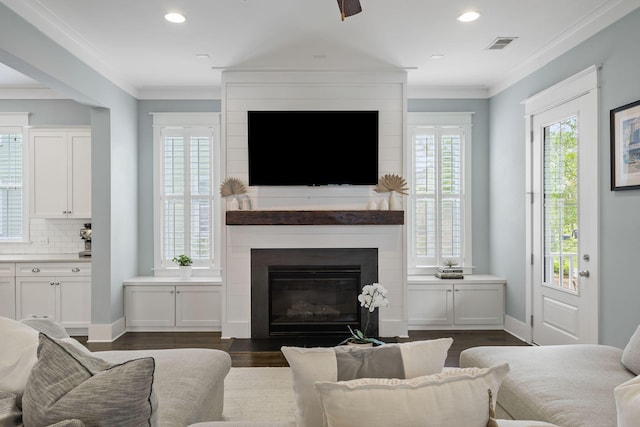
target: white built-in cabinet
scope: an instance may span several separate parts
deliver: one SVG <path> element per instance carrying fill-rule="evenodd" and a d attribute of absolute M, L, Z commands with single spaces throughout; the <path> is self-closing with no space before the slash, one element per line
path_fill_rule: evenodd
<path fill-rule="evenodd" d="M 408 287 L 408 303 L 409 329 L 415 330 L 424 329 L 502 329 L 504 324 L 504 294 L 505 280 L 491 275 L 468 275 L 463 279 L 440 279 L 433 276 L 422 276 L 409 278 Z"/>
<path fill-rule="evenodd" d="M 15 265 L 12 263 L 0 263 L 0 316 L 14 319 L 16 318 L 15 301 Z"/>
<path fill-rule="evenodd" d="M 47 129 L 39 128 L 30 131 L 29 135 L 31 190 L 31 216 L 35 218 L 91 218 L 91 135 L 89 128 L 59 128 Z"/>
<path fill-rule="evenodd" d="M 220 283 L 215 283 L 206 278 L 192 278 L 184 281 L 174 278 L 135 278 L 125 282 L 125 319 L 127 331 L 164 331 L 168 330 L 191 331 L 220 331 L 221 325 L 221 288 Z"/>
<path fill-rule="evenodd" d="M 91 321 L 91 264 L 87 262 L 69 263 L 15 263 L 15 297 L 16 319 L 22 319 L 32 315 L 39 316 L 51 316 L 71 333 L 78 332 L 86 333 Z"/>

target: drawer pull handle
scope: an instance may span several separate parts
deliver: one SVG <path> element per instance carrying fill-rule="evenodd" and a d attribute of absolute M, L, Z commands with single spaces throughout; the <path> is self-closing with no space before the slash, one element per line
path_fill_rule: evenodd
<path fill-rule="evenodd" d="M 80 268 L 76 267 L 72 269 L 72 273 L 73 272 L 75 273 L 80 272 Z"/>
<path fill-rule="evenodd" d="M 54 286 L 56 284 L 54 282 L 50 282 L 50 286 Z"/>
<path fill-rule="evenodd" d="M 40 271 L 40 269 L 36 267 L 35 266 L 32 270 L 33 273 L 39 273 Z"/>

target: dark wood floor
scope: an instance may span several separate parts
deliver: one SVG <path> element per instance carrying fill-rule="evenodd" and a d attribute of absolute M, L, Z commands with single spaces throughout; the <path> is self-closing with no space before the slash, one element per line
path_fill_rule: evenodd
<path fill-rule="evenodd" d="M 75 337 L 92 351 L 181 348 L 207 348 L 223 350 L 229 353 L 232 359 L 232 367 L 277 367 L 288 366 L 286 360 L 279 349 L 281 345 L 314 346 L 329 346 L 337 344 L 340 339 L 308 339 L 303 341 L 299 339 L 279 340 L 223 339 L 219 332 L 129 332 L 111 343 L 87 343 L 87 337 Z M 453 338 L 453 343 L 449 351 L 445 366 L 453 367 L 458 366 L 459 353 L 469 347 L 492 345 L 528 345 L 505 331 L 459 331 L 409 331 L 409 338 L 382 338 L 386 342 L 404 342 L 449 337 Z"/>

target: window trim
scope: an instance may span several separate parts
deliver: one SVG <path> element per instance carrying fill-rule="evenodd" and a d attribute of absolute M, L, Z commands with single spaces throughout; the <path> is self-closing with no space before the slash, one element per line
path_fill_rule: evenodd
<path fill-rule="evenodd" d="M 166 265 L 163 261 L 161 250 L 162 246 L 162 203 L 161 194 L 162 184 L 161 180 L 162 166 L 162 133 L 164 129 L 206 129 L 211 132 L 212 142 L 211 152 L 212 156 L 212 180 L 211 185 L 212 191 L 211 222 L 213 238 L 212 237 L 211 257 L 208 262 L 200 263 L 194 263 L 193 270 L 193 276 L 220 276 L 221 268 L 221 249 L 220 198 L 215 190 L 219 187 L 220 178 L 221 156 L 220 131 L 220 113 L 179 113 L 150 113 L 153 118 L 153 181 L 154 261 L 154 276 L 175 276 L 179 274 L 177 265 Z"/>
<path fill-rule="evenodd" d="M 29 173 L 30 169 L 29 142 L 29 134 L 28 130 L 30 113 L 26 112 L 0 112 L 0 129 L 4 129 L 11 128 L 22 134 L 22 154 L 23 158 L 22 171 L 22 234 L 20 239 L 8 239 L 0 240 L 0 244 L 30 243 L 30 207 L 29 202 L 30 198 Z"/>
<path fill-rule="evenodd" d="M 421 127 L 444 126 L 460 126 L 464 137 L 462 150 L 463 162 L 463 224 L 464 230 L 462 255 L 463 263 L 462 267 L 465 274 L 471 274 L 473 266 L 472 257 L 472 136 L 472 126 L 473 112 L 434 112 L 430 113 L 411 112 L 407 114 L 407 148 L 409 169 L 408 173 L 410 192 L 408 200 L 407 225 L 408 234 L 407 238 L 408 248 L 408 275 L 432 275 L 436 273 L 438 265 L 425 265 L 416 258 L 415 251 L 415 207 L 416 203 L 415 178 L 414 134 L 416 129 Z"/>

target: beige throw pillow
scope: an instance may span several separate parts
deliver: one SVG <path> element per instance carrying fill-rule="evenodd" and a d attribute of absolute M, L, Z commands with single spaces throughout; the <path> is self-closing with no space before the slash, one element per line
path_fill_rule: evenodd
<path fill-rule="evenodd" d="M 315 389 L 315 381 L 338 381 L 338 364 L 336 352 L 357 351 L 375 358 L 382 349 L 396 348 L 396 360 L 387 360 L 389 364 L 401 364 L 404 372 L 404 378 L 409 378 L 441 372 L 449 349 L 453 343 L 453 338 L 439 338 L 441 339 L 417 341 L 397 344 L 387 344 L 383 346 L 370 348 L 362 348 L 355 346 L 343 346 L 324 348 L 317 347 L 313 348 L 289 347 L 285 346 L 281 349 L 291 368 L 293 387 L 296 405 L 296 423 L 298 427 L 322 427 L 323 417 Z M 349 369 L 350 372 L 366 372 L 366 370 Z M 360 358 L 365 365 L 367 356 Z"/>
<path fill-rule="evenodd" d="M 616 403 L 617 415 L 617 427 L 637 427 L 640 420 L 640 376 L 638 376 L 618 386 L 614 389 L 614 394 Z"/>
<path fill-rule="evenodd" d="M 0 352 L 0 390 L 16 395 L 18 408 L 19 407 L 26 383 L 31 371 L 37 360 L 38 335 L 38 331 L 18 321 L 4 317 L 0 317 Z"/>
<path fill-rule="evenodd" d="M 640 326 L 638 326 L 625 347 L 622 357 L 622 362 L 626 368 L 632 372 L 636 375 L 640 375 Z"/>
<path fill-rule="evenodd" d="M 382 427 L 392 426 L 397 427 L 486 427 L 489 420 L 490 403 L 488 390 L 495 396 L 509 369 L 508 363 L 489 368 L 466 368 L 444 371 L 438 374 L 418 377 L 411 379 L 379 379 L 365 378 L 341 382 L 319 382 L 315 385 L 324 417 L 324 427 L 349 427 L 353 426 Z"/>

